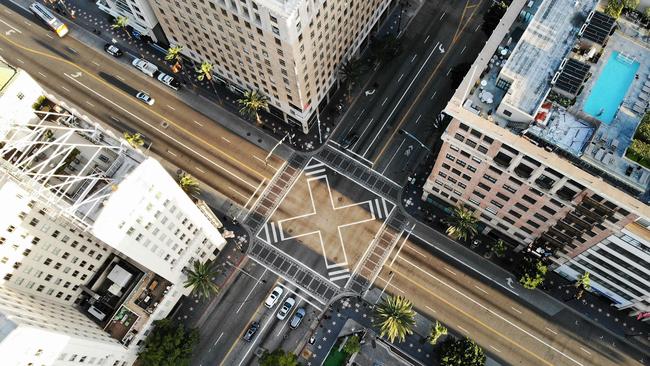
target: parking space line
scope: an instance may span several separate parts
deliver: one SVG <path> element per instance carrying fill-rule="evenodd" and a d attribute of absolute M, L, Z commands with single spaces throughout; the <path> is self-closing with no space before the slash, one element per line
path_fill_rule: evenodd
<path fill-rule="evenodd" d="M 247 295 L 241 303 L 239 307 L 235 312 L 235 314 L 238 314 L 239 312 L 246 303 L 253 292 L 257 286 L 260 282 L 261 281 L 256 281 L 255 283 Z M 259 277 L 260 279 L 263 278 L 267 271 L 266 267 L 263 272 Z"/>

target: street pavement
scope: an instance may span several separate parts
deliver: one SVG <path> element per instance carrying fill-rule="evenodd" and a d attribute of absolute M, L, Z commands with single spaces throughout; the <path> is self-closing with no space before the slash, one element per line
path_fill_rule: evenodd
<path fill-rule="evenodd" d="M 255 129 L 243 129 L 238 116 L 226 113 L 217 115 L 207 102 L 188 97 L 184 91 L 176 92 L 140 72 L 129 64 L 133 56 L 127 54 L 116 60 L 103 51 L 104 42 L 89 32 L 71 25 L 70 35 L 59 40 L 30 13 L 11 3 L 3 3 L 0 7 L 0 35 L 2 42 L 0 54 L 10 63 L 24 69 L 49 91 L 73 106 L 72 110 L 108 125 L 119 135 L 126 131 L 142 133 L 152 144 L 151 151 L 207 183 L 226 197 L 242 206 L 250 205 L 284 160 L 276 155 L 271 156 L 265 165 L 265 158 L 276 140 Z M 148 91 L 156 101 L 155 105 L 149 106 L 135 99 L 134 95 L 141 90 Z M 286 155 L 287 151 L 282 147 L 274 152 Z"/>

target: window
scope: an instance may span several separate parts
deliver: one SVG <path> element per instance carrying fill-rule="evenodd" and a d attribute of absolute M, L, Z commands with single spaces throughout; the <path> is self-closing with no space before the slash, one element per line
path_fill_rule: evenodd
<path fill-rule="evenodd" d="M 509 199 L 509 197 L 505 195 L 500 192 L 498 192 L 497 195 L 498 198 L 502 199 L 502 200 L 507 202 Z"/>
<path fill-rule="evenodd" d="M 490 200 L 492 201 L 490 203 L 499 208 L 503 208 L 504 207 L 503 204 L 500 203 L 494 200 Z"/>
<path fill-rule="evenodd" d="M 556 211 L 545 205 L 542 208 L 542 210 L 552 215 L 555 215 L 556 213 Z"/>
<path fill-rule="evenodd" d="M 515 204 L 515 207 L 525 212 L 528 210 L 528 207 L 525 206 L 518 202 L 518 203 Z"/>
<path fill-rule="evenodd" d="M 527 195 L 524 195 L 522 198 L 526 201 L 532 204 L 535 204 L 536 202 L 536 200 L 531 197 Z"/>
<path fill-rule="evenodd" d="M 491 176 L 487 174 L 484 174 L 483 178 L 487 180 L 492 183 L 496 183 L 497 180 Z"/>
<path fill-rule="evenodd" d="M 529 220 L 528 219 L 527 224 L 534 228 L 539 228 L 540 226 L 539 224 L 531 220 Z"/>
<path fill-rule="evenodd" d="M 479 182 L 478 184 L 478 188 L 479 187 L 484 190 L 488 192 L 490 191 L 490 187 L 483 183 Z"/>
<path fill-rule="evenodd" d="M 534 216 L 536 218 L 543 222 L 546 222 L 548 219 L 544 216 L 538 213 L 535 213 Z"/>
<path fill-rule="evenodd" d="M 513 216 L 517 218 L 521 218 L 522 215 L 517 212 L 518 211 L 510 210 L 508 213 Z"/>
<path fill-rule="evenodd" d="M 482 199 L 486 198 L 485 197 L 485 195 L 477 191 L 473 191 L 473 194 L 481 198 Z"/>

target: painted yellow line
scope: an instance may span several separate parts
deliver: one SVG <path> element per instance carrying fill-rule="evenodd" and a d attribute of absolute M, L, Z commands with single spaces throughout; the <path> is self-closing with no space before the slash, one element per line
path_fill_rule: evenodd
<path fill-rule="evenodd" d="M 248 320 L 245 324 L 245 327 L 244 327 L 235 341 L 231 346 L 228 351 L 224 356 L 222 360 L 219 364 L 219 366 L 222 366 L 227 359 L 229 355 L 242 338 L 243 334 L 247 330 L 249 325 L 256 316 L 260 308 L 265 304 L 263 300 L 258 306 L 252 316 Z M 264 298 L 265 300 L 268 296 L 278 284 L 280 280 L 279 277 L 273 285 L 270 290 Z"/>
<path fill-rule="evenodd" d="M 475 323 L 480 325 L 527 353 L 537 359 L 544 364 L 550 366 L 555 366 L 529 350 L 515 342 L 511 339 L 483 322 L 478 318 L 461 309 L 435 293 L 424 286 L 412 280 L 406 275 L 391 267 L 387 266 L 391 271 L 419 288 L 447 305 L 470 319 Z"/>
<path fill-rule="evenodd" d="M 115 92 L 125 97 L 131 97 L 129 95 L 111 85 L 111 84 L 93 74 L 92 72 L 87 70 L 73 62 L 51 55 L 47 53 L 24 46 L 16 43 L 4 35 L 0 34 L 0 37 L 10 44 L 31 53 L 55 60 L 69 65 L 75 68 L 96 80 Z M 189 131 L 180 125 L 151 109 L 151 108 L 142 106 L 158 117 L 205 145 L 221 154 L 239 166 L 243 167 L 251 173 L 263 179 L 268 178 L 253 168 L 245 164 L 239 160 L 220 149 L 212 145 L 202 138 Z"/>
<path fill-rule="evenodd" d="M 468 3 L 467 1 L 465 7 L 461 16 L 461 20 L 458 25 L 451 42 L 448 48 L 430 75 L 425 84 L 425 87 L 423 87 L 409 107 L 399 122 L 396 128 L 395 128 L 375 159 L 372 163 L 372 167 L 377 162 L 385 152 L 396 134 L 401 128 L 414 107 L 418 104 L 421 97 L 424 92 L 427 91 L 427 87 L 431 80 L 436 74 L 439 68 L 455 45 L 459 37 L 464 31 L 464 30 L 471 20 L 475 13 L 473 11 L 464 26 L 462 20 L 465 14 Z M 482 0 L 473 6 L 479 6 L 483 0 Z"/>

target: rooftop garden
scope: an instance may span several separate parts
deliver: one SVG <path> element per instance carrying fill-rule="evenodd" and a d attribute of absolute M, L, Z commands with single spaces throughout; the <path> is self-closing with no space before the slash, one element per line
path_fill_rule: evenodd
<path fill-rule="evenodd" d="M 634 161 L 647 168 L 650 168 L 650 113 L 646 113 L 640 123 L 633 138 L 631 143 L 626 152 L 626 157 Z"/>

